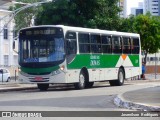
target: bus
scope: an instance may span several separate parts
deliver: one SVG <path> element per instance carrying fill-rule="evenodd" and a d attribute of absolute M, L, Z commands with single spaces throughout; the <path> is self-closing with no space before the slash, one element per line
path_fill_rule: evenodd
<path fill-rule="evenodd" d="M 73 84 L 76 89 L 80 89 L 89 88 L 93 86 L 94 82 L 109 81 L 111 86 L 120 86 L 124 84 L 124 80 L 141 74 L 142 70 L 141 66 L 141 50 L 140 35 L 135 33 L 129 33 L 113 31 L 76 27 L 60 25 L 42 25 L 40 26 L 30 27 L 19 30 L 19 50 L 18 48 L 19 56 L 19 83 L 35 83 L 40 90 L 47 90 L 50 84 L 60 84 L 69 83 Z"/>

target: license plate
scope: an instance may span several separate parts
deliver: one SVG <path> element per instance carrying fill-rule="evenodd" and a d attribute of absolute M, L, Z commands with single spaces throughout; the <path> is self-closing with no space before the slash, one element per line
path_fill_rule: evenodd
<path fill-rule="evenodd" d="M 42 81 L 44 79 L 41 77 L 35 77 L 34 80 L 38 81 Z"/>

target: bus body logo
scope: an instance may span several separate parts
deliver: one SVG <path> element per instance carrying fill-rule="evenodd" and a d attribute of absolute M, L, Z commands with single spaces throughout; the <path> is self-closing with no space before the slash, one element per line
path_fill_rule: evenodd
<path fill-rule="evenodd" d="M 90 55 L 90 66 L 100 66 L 100 56 L 96 55 L 92 55 L 91 57 Z"/>

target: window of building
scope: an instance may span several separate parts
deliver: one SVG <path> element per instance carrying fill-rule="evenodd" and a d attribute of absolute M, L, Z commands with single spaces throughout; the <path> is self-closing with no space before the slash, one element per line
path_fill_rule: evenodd
<path fill-rule="evenodd" d="M 9 56 L 8 55 L 4 55 L 4 65 L 7 66 L 9 65 Z"/>
<path fill-rule="evenodd" d="M 6 28 L 4 28 L 4 39 L 8 39 L 8 29 Z"/>

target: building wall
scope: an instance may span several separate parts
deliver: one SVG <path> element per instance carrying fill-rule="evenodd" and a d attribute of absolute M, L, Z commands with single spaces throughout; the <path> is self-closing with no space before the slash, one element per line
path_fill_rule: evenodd
<path fill-rule="evenodd" d="M 149 11 L 153 16 L 157 16 L 160 15 L 159 11 L 160 13 L 160 0 L 144 0 L 144 14 L 145 14 Z"/>
<path fill-rule="evenodd" d="M 10 18 L 9 17 L 9 13 L 10 15 L 11 11 L 5 10 L 0 10 L 0 68 L 5 67 L 9 68 L 10 67 L 18 67 L 18 56 L 13 50 L 13 32 L 14 24 L 14 20 L 10 20 L 12 21 L 8 23 L 8 22 Z M 4 38 L 4 27 L 7 31 L 7 38 Z M 6 17 L 4 19 L 4 16 L 8 16 Z M 5 28 L 5 25 L 7 23 L 9 24 L 7 24 Z"/>
<path fill-rule="evenodd" d="M 160 52 L 153 54 L 149 54 L 147 55 L 146 64 L 146 71 L 147 75 L 149 73 L 156 73 L 154 72 L 159 73 L 160 73 Z M 142 55 L 143 60 L 144 59 L 144 55 Z"/>
<path fill-rule="evenodd" d="M 120 8 L 121 6 L 122 12 L 119 13 L 120 18 L 121 17 L 124 17 L 124 8 L 125 0 L 119 0 L 118 5 Z"/>

